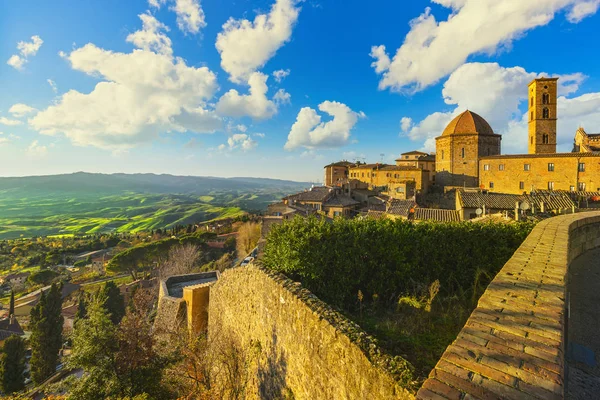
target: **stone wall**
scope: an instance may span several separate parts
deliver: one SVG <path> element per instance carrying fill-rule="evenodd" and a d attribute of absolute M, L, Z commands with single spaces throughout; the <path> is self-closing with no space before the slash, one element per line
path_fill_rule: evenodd
<path fill-rule="evenodd" d="M 381 353 L 373 338 L 364 333 L 361 329 L 296 283 L 278 274 L 268 272 L 255 264 L 225 271 L 211 289 L 209 311 L 209 335 L 218 335 L 221 330 L 228 332 L 245 347 L 258 341 L 262 350 L 251 385 L 251 398 L 277 399 L 292 394 L 294 399 L 411 399 L 415 397 L 402 387 L 410 378 L 410 365 L 400 357 L 390 357 Z"/>
<path fill-rule="evenodd" d="M 448 347 L 417 395 L 417 399 L 456 399 L 469 398 L 492 399 L 563 399 L 565 391 L 565 369 L 564 364 L 566 337 L 566 289 L 569 263 L 578 256 L 588 250 L 600 246 L 600 212 L 590 212 L 556 217 L 540 222 L 490 284 L 456 340 Z"/>

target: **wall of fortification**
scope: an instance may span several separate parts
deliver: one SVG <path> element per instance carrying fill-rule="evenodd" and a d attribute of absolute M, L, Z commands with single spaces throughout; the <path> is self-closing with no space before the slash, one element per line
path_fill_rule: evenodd
<path fill-rule="evenodd" d="M 446 350 L 417 395 L 417 399 L 451 399 L 473 397 L 479 398 L 536 399 L 563 399 L 565 394 L 565 366 L 567 284 L 569 280 L 569 264 L 577 257 L 587 251 L 600 246 L 600 211 L 554 217 L 539 223 L 490 284 L 480 299 L 477 306 L 456 339 Z"/>
<path fill-rule="evenodd" d="M 245 347 L 256 342 L 260 343 L 261 352 L 250 388 L 252 393 L 250 397 L 270 399 L 281 398 L 292 393 L 294 399 L 411 399 L 415 397 L 402 387 L 410 377 L 408 363 L 400 357 L 392 358 L 381 353 L 374 340 L 354 324 L 296 283 L 280 275 L 269 272 L 256 265 L 226 270 L 211 288 L 209 311 L 209 335 L 217 335 L 226 330 Z"/>

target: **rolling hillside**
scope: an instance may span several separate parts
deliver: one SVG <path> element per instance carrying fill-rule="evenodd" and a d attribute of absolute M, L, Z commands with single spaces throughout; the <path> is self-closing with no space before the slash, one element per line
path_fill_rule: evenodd
<path fill-rule="evenodd" d="M 75 234 L 86 234 L 115 231 L 119 232 L 147 230 L 200 222 L 239 215 L 246 211 L 254 212 L 264 210 L 268 204 L 287 194 L 303 189 L 311 184 L 305 183 L 255 178 L 234 178 L 186 177 L 167 175 L 141 174 L 102 174 L 76 173 L 75 174 L 16 178 L 0 178 L 0 239 L 52 235 Z"/>

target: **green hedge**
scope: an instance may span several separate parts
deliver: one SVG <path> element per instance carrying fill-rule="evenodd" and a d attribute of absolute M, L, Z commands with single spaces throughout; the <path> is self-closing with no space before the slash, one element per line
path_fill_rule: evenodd
<path fill-rule="evenodd" d="M 483 276 L 493 277 L 512 255 L 533 228 L 532 223 L 437 223 L 382 220 L 336 219 L 333 223 L 315 219 L 298 218 L 272 228 L 267 240 L 263 262 L 266 267 L 301 281 L 307 288 L 324 300 L 344 308 L 353 307 L 357 302 L 357 291 L 362 290 L 365 299 L 370 299 L 374 293 L 384 300 L 396 300 L 399 294 L 414 291 L 415 285 L 428 284 L 439 279 L 443 293 L 449 294 L 471 290 L 475 280 Z"/>

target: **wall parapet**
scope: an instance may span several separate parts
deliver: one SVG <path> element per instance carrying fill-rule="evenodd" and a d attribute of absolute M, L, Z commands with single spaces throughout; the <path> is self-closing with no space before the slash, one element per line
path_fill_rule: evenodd
<path fill-rule="evenodd" d="M 587 251 L 600 246 L 600 212 L 590 212 L 553 217 L 539 223 L 489 285 L 455 341 L 449 346 L 417 394 L 417 399 L 459 399 L 469 397 L 485 399 L 563 399 L 566 391 L 565 383 L 566 315 L 568 272 L 570 262 Z"/>
<path fill-rule="evenodd" d="M 209 336 L 214 326 L 232 331 L 244 344 L 258 340 L 277 360 L 284 359 L 285 371 L 280 374 L 296 399 L 321 398 L 351 399 L 358 398 L 383 399 L 414 399 L 413 395 L 406 389 L 412 386 L 412 366 L 403 357 L 386 355 L 378 346 L 376 339 L 364 332 L 360 327 L 297 283 L 279 273 L 273 272 L 255 262 L 247 266 L 226 270 L 212 288 L 209 310 Z M 275 396 L 269 384 L 257 382 L 257 387 L 262 396 Z"/>

